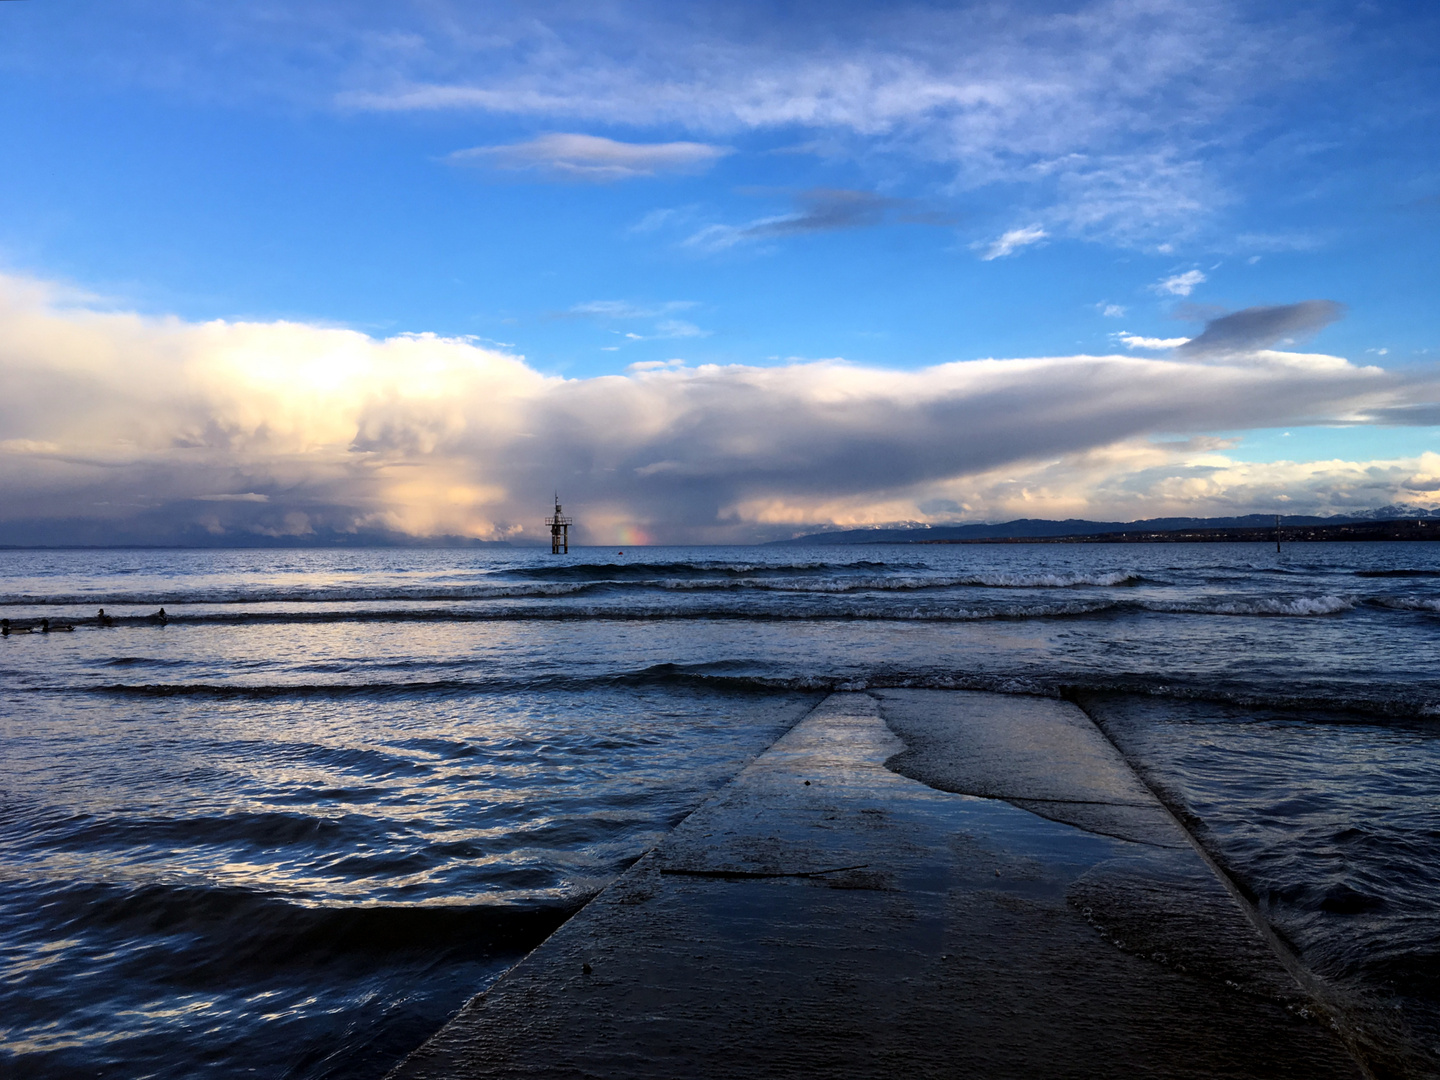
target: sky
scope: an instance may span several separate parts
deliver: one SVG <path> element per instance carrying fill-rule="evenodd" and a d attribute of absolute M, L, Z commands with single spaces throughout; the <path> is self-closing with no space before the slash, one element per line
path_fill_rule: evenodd
<path fill-rule="evenodd" d="M 1350 512 L 1394 504 L 1440 506 L 1440 10 L 1428 4 L 1132 0 L 1060 3 L 536 3 L 3 0 L 0 30 L 0 544 L 163 543 L 461 536 L 538 543 L 556 490 L 589 544 L 756 542 L 826 528 L 890 523 Z"/>

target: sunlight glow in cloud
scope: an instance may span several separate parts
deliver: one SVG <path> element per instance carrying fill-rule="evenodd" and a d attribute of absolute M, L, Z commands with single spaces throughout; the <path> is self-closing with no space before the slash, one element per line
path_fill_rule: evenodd
<path fill-rule="evenodd" d="M 175 541 L 199 535 L 340 536 L 369 532 L 535 538 L 546 497 L 558 486 L 587 529 L 623 522 L 668 541 L 740 540 L 779 534 L 793 525 L 927 518 L 918 505 L 948 499 L 978 515 L 1145 516 L 1269 509 L 1282 494 L 1291 509 L 1323 510 L 1406 500 L 1440 504 L 1440 457 L 1391 462 L 1238 464 L 1200 437 L 1207 431 L 1358 421 L 1440 398 L 1437 386 L 1329 356 L 1260 350 L 1201 357 L 1070 356 L 957 362 L 905 373 L 826 360 L 769 367 L 640 363 L 627 375 L 574 380 L 542 375 L 521 359 L 465 340 L 410 333 L 378 341 L 353 331 L 292 323 L 188 322 L 80 307 L 33 281 L 0 278 L 0 530 L 5 542 Z M 1298 318 L 1287 307 L 1268 321 Z"/>

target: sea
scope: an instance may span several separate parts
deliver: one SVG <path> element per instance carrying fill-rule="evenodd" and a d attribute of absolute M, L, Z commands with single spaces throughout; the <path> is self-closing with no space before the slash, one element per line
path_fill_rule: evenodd
<path fill-rule="evenodd" d="M 832 691 L 913 686 L 1066 697 L 1089 711 L 1309 970 L 1386 1043 L 1382 1075 L 1440 1075 L 1440 543 L 1050 544 L 577 548 L 562 556 L 535 549 L 0 550 L 0 778 L 0 1073 L 7 1077 L 379 1078 Z"/>

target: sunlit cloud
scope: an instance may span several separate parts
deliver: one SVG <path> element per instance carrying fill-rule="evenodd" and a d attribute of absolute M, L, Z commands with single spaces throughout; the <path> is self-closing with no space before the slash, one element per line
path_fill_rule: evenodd
<path fill-rule="evenodd" d="M 1221 449 L 1206 451 L 1197 439 L 1174 445 L 1152 440 L 1129 440 L 1027 467 L 995 470 L 932 487 L 930 498 L 964 504 L 966 519 L 999 521 L 1025 517 L 1130 521 L 1158 517 L 1226 516 L 1258 513 L 1345 514 L 1398 503 L 1440 508 L 1440 455 L 1429 453 L 1398 459 L 1249 462 L 1234 460 Z M 905 503 L 895 503 L 887 520 L 936 520 L 936 516 L 907 514 Z M 955 519 L 954 512 L 939 515 L 940 519 Z"/>
<path fill-rule="evenodd" d="M 98 309 L 10 277 L 0 289 L 0 542 L 175 542 L 196 536 L 326 538 L 377 534 L 536 539 L 548 496 L 558 487 L 585 529 L 633 527 L 660 541 L 749 540 L 808 525 L 953 518 L 1016 515 L 1113 517 L 1265 510 L 1323 511 L 1407 501 L 1440 504 L 1440 461 L 1434 454 L 1398 461 L 1253 464 L 1232 461 L 1206 433 L 1321 423 L 1418 422 L 1440 410 L 1434 374 L 1397 374 L 1321 354 L 1232 348 L 1188 358 L 1181 347 L 1162 358 L 1128 355 L 980 359 L 909 371 L 869 368 L 837 359 L 754 366 L 645 362 L 620 375 L 575 380 L 543 375 L 518 356 L 466 340 L 411 333 L 378 340 L 351 330 L 286 322 L 192 322 Z M 1241 322 L 1271 333 L 1294 312 L 1212 321 L 1234 343 Z"/>
<path fill-rule="evenodd" d="M 1149 349 L 1154 350 L 1175 348 L 1188 342 L 1190 338 L 1166 338 L 1148 337 L 1121 332 L 1112 336 L 1130 349 Z"/>

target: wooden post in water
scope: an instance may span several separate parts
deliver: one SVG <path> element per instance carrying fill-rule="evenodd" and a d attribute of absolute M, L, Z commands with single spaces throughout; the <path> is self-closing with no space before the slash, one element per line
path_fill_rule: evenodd
<path fill-rule="evenodd" d="M 568 554 L 568 529 L 573 522 L 571 518 L 563 515 L 557 492 L 555 498 L 554 515 L 546 519 L 546 524 L 550 526 L 552 542 L 552 554 Z"/>
<path fill-rule="evenodd" d="M 1278 513 L 1275 518 L 1275 532 L 1276 552 L 1281 553 L 1280 539 L 1281 519 Z M 558 504 L 557 509 L 558 512 Z"/>

